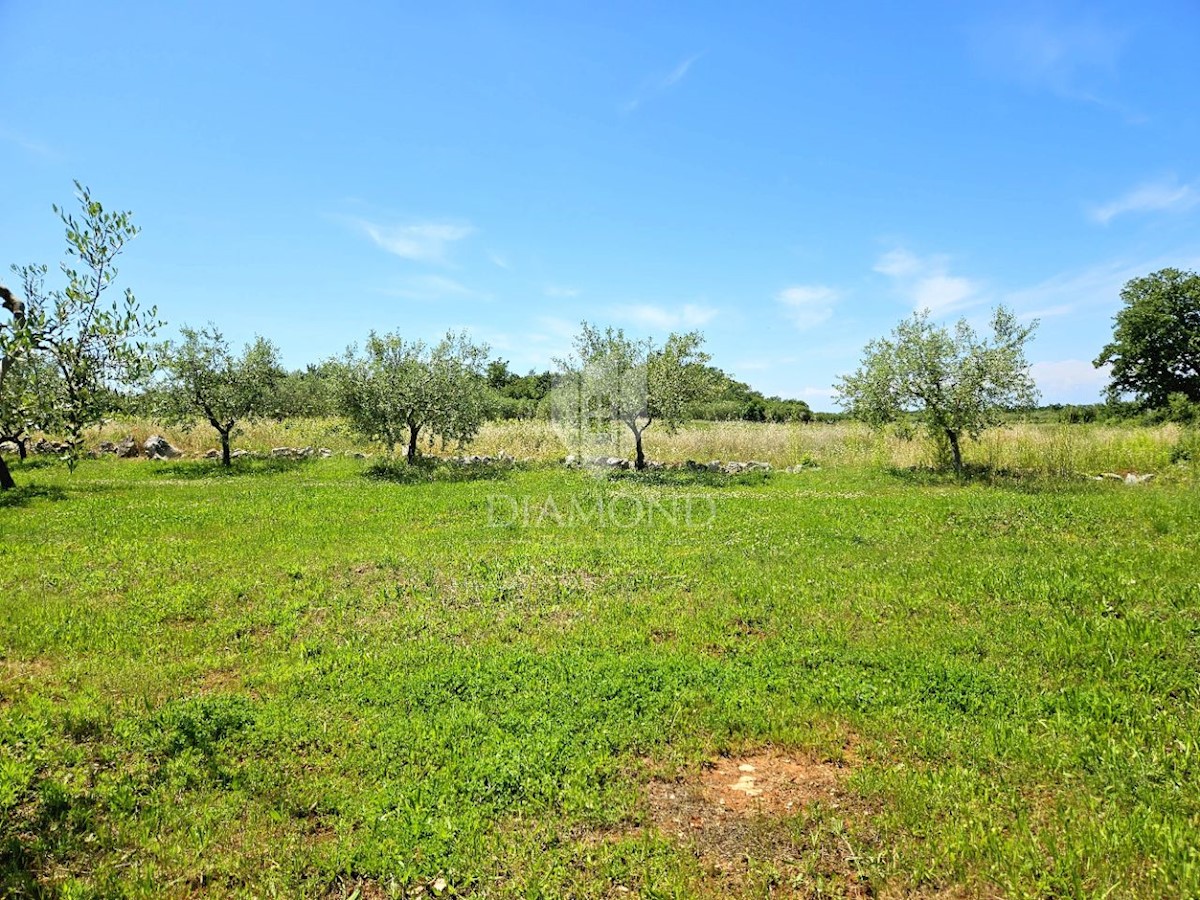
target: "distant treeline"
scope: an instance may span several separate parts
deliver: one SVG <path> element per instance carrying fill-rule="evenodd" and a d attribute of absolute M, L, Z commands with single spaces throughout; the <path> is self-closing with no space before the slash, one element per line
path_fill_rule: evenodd
<path fill-rule="evenodd" d="M 806 422 L 814 420 L 814 413 L 805 401 L 766 396 L 742 382 L 737 381 L 719 369 L 709 366 L 708 370 L 715 386 L 710 399 L 692 405 L 691 419 L 714 421 Z M 554 384 L 555 373 L 547 371 L 518 375 L 510 369 L 507 360 L 500 359 L 490 362 L 487 371 L 488 384 L 497 394 L 496 419 L 529 419 L 550 417 L 549 396 Z"/>
<path fill-rule="evenodd" d="M 693 404 L 691 419 L 712 421 L 797 422 L 832 421 L 843 417 L 836 413 L 814 413 L 805 401 L 765 395 L 714 367 L 709 367 L 715 389 L 708 400 Z M 513 372 L 506 359 L 490 361 L 486 373 L 486 380 L 493 393 L 492 419 L 548 419 L 551 414 L 549 397 L 557 376 L 551 371 L 531 371 L 523 375 Z M 329 371 L 325 363 L 287 372 L 273 393 L 273 418 L 279 419 L 333 416 L 339 414 Z M 113 407 L 130 414 L 152 417 L 156 408 L 154 390 L 112 396 Z"/>
<path fill-rule="evenodd" d="M 767 396 L 714 367 L 709 367 L 717 387 L 709 400 L 694 404 L 691 419 L 705 421 L 794 422 L 836 422 L 849 418 L 842 412 L 814 412 L 805 401 Z M 1098 423 L 1155 425 L 1172 422 L 1188 425 L 1200 425 L 1200 406 L 1178 394 L 1165 408 L 1148 408 L 1136 402 L 1101 402 L 1090 404 L 1048 404 L 1026 410 L 1014 410 L 1005 417 L 1007 421 L 1048 424 L 1081 424 Z M 510 369 L 508 361 L 499 358 L 488 364 L 486 379 L 494 394 L 492 417 L 496 419 L 549 419 L 550 413 L 549 395 L 554 385 L 555 372 L 533 371 L 521 376 Z M 324 365 L 312 365 L 288 372 L 278 385 L 272 418 L 280 419 L 334 416 L 338 414 L 331 381 Z M 154 398 L 152 390 L 112 396 L 113 409 L 153 418 Z"/>

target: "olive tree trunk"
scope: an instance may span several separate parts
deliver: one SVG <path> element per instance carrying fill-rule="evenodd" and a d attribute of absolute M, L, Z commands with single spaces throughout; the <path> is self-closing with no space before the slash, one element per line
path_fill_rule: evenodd
<path fill-rule="evenodd" d="M 951 450 L 953 465 L 956 473 L 961 473 L 963 466 L 960 445 L 960 439 L 959 432 L 948 428 L 945 433 Z"/>
<path fill-rule="evenodd" d="M 406 462 L 411 465 L 416 461 L 418 436 L 421 426 L 418 424 L 409 423 L 409 439 L 406 452 Z"/>

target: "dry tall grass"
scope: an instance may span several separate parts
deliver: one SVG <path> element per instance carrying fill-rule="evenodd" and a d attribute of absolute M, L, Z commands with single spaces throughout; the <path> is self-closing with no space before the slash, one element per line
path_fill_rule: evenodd
<path fill-rule="evenodd" d="M 815 424 L 697 423 L 671 434 L 654 426 L 645 433 L 648 457 L 669 462 L 723 460 L 762 460 L 780 468 L 810 461 L 825 466 L 928 466 L 937 462 L 937 450 L 919 431 L 914 438 L 894 430 L 876 432 L 858 423 Z M 963 446 L 967 463 L 1047 475 L 1116 471 L 1161 472 L 1173 467 L 1172 453 L 1186 434 L 1179 426 L 1040 425 L 1026 424 L 992 429 Z M 367 444 L 337 418 L 251 422 L 234 441 L 234 446 L 263 452 L 277 446 L 329 448 L 337 453 L 382 453 L 384 448 Z M 536 421 L 505 421 L 486 424 L 468 450 L 478 454 L 495 454 L 504 451 L 518 458 L 548 461 L 563 458 L 569 451 L 565 438 L 551 423 Z M 158 432 L 191 457 L 218 446 L 214 431 L 206 426 L 184 431 L 141 419 L 109 422 L 92 435 L 92 441 L 116 441 L 130 435 L 140 440 Z M 629 456 L 629 440 L 623 433 L 617 446 L 600 452 Z M 439 454 L 456 452 L 436 445 L 426 451 Z"/>

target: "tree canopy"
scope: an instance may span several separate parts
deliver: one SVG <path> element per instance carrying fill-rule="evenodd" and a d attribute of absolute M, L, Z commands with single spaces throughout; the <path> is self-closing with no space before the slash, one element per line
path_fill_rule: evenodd
<path fill-rule="evenodd" d="M 691 405 L 711 393 L 713 382 L 712 371 L 707 365 L 710 356 L 702 351 L 703 337 L 699 332 L 672 333 L 660 347 L 651 340 L 630 338 L 620 329 L 600 329 L 584 321 L 574 343 L 573 357 L 559 361 L 560 375 L 554 398 L 554 415 L 576 435 L 575 443 L 582 443 L 582 436 L 611 423 L 621 423 L 631 431 L 635 446 L 635 466 L 642 470 L 646 465 L 642 434 L 657 420 L 669 430 L 674 430 L 685 418 Z"/>
<path fill-rule="evenodd" d="M 952 330 L 931 322 L 927 309 L 898 324 L 890 337 L 874 340 L 866 346 L 860 368 L 834 385 L 839 404 L 854 416 L 877 427 L 907 413 L 923 421 L 933 437 L 947 447 L 956 471 L 962 468 L 960 440 L 963 433 L 975 438 L 986 428 L 999 423 L 1003 410 L 1034 405 L 1037 393 L 1025 355 L 1025 346 L 1038 324 L 1020 325 L 1012 312 L 1001 306 L 993 312 L 991 338 L 979 338 L 964 318 Z"/>
<path fill-rule="evenodd" d="M 1115 315 L 1113 340 L 1105 346 L 1094 363 L 1097 367 L 1112 365 L 1108 391 L 1110 400 L 1119 400 L 1122 395 L 1133 394 L 1146 407 L 1167 408 L 1174 394 L 1182 395 L 1192 403 L 1200 403 L 1200 274 L 1167 268 L 1143 277 L 1131 279 L 1120 292 L 1124 307 Z"/>
<path fill-rule="evenodd" d="M 200 416 L 218 432 L 221 444 L 223 465 L 231 465 L 230 440 L 235 428 L 244 420 L 272 413 L 275 392 L 284 375 L 276 346 L 261 336 L 245 346 L 240 355 L 235 355 L 221 332 L 211 324 L 199 330 L 184 326 L 180 330 L 183 339 L 180 344 L 167 347 L 164 353 L 164 367 L 168 375 L 161 393 L 160 412 L 165 419 L 189 425 Z"/>
<path fill-rule="evenodd" d="M 82 449 L 84 429 L 99 421 L 107 410 L 114 387 L 140 381 L 153 370 L 153 354 L 149 342 L 158 326 L 155 309 L 143 310 L 128 288 L 120 299 L 106 303 L 106 295 L 118 275 L 114 262 L 138 231 L 128 212 L 109 212 L 77 181 L 78 216 L 53 206 L 65 227 L 66 259 L 60 264 L 66 287 L 48 292 L 43 287 L 49 269 L 44 265 L 13 266 L 24 294 L 23 298 L 4 287 L 2 300 L 12 317 L 0 327 L 0 387 L 16 367 L 27 364 L 47 366 L 56 377 L 41 382 L 42 389 L 35 395 L 40 423 L 53 422 L 67 433 L 68 461 L 73 466 Z M 12 487 L 12 478 L 0 457 L 0 488 Z M 0 396 L 12 399 L 16 394 L 4 391 Z"/>
<path fill-rule="evenodd" d="M 489 410 L 490 393 L 486 379 L 487 347 L 472 343 L 465 333 L 448 332 L 438 344 L 429 346 L 420 341 L 407 342 L 397 333 L 381 335 L 372 332 L 362 353 L 352 346 L 332 368 L 338 405 L 357 430 L 365 436 L 383 441 L 392 453 L 398 443 L 407 443 L 406 460 L 414 462 L 418 453 L 418 438 L 423 429 L 429 437 L 464 444 L 476 435 Z"/>

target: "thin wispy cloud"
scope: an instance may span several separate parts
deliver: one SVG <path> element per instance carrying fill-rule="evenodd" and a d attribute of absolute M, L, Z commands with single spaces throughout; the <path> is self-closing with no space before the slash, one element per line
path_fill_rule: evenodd
<path fill-rule="evenodd" d="M 487 256 L 490 262 L 497 267 L 507 271 L 512 269 L 511 264 L 507 257 L 495 251 L 488 251 Z"/>
<path fill-rule="evenodd" d="M 667 330 L 680 327 L 693 328 L 708 324 L 718 313 L 717 309 L 693 304 L 685 304 L 675 309 L 649 304 L 636 304 L 616 307 L 612 310 L 614 318 L 639 326 L 659 330 Z"/>
<path fill-rule="evenodd" d="M 1185 269 L 1200 268 L 1200 250 L 1193 250 L 1151 258 L 1144 258 L 1133 261 L 1119 260 L 1061 273 L 1024 288 L 1008 291 L 999 298 L 1001 302 L 1018 312 L 1022 319 L 1042 319 L 1071 314 L 1081 310 L 1115 308 L 1119 303 L 1120 290 L 1129 280 L 1169 266 Z"/>
<path fill-rule="evenodd" d="M 931 314 L 938 315 L 963 309 L 976 304 L 981 298 L 981 285 L 972 279 L 952 274 L 949 269 L 949 258 L 943 254 L 921 257 L 903 248 L 898 248 L 884 254 L 875 264 L 874 270 L 890 278 L 899 293 L 911 302 L 914 310 L 929 310 Z"/>
<path fill-rule="evenodd" d="M 581 292 L 579 289 L 573 287 L 554 284 L 550 284 L 545 287 L 543 292 L 546 297 L 557 299 L 569 299 L 579 296 Z"/>
<path fill-rule="evenodd" d="M 443 300 L 489 300 L 491 295 L 470 288 L 456 280 L 435 274 L 414 275 L 397 281 L 388 287 L 381 289 L 378 293 L 403 299 L 424 302 L 433 302 Z"/>
<path fill-rule="evenodd" d="M 381 249 L 401 258 L 417 262 L 443 264 L 447 261 L 448 250 L 455 243 L 475 233 L 475 229 L 471 225 L 433 222 L 403 225 L 383 225 L 359 218 L 354 224 Z"/>
<path fill-rule="evenodd" d="M 1125 194 L 1107 203 L 1093 207 L 1090 211 L 1090 216 L 1096 223 L 1107 224 L 1118 216 L 1133 213 L 1166 212 L 1183 212 L 1200 205 L 1200 191 L 1196 183 L 1182 184 L 1175 177 L 1154 182 L 1145 183 L 1134 188 Z"/>
<path fill-rule="evenodd" d="M 63 158 L 63 153 L 43 142 L 22 133 L 5 128 L 0 128 L 0 141 L 13 145 L 31 155 L 47 161 L 59 160 Z"/>
<path fill-rule="evenodd" d="M 1145 119 L 1109 95 L 1116 87 L 1119 63 L 1128 40 L 1127 32 L 1094 17 L 1052 17 L 1045 13 L 1036 15 L 1009 15 L 981 22 L 972 34 L 972 49 L 980 64 L 995 75 L 1031 90 L 1048 92 L 1063 99 L 1091 104 L 1117 112 L 1133 123 Z"/>
<path fill-rule="evenodd" d="M 831 318 L 834 306 L 839 298 L 839 294 L 835 289 L 822 285 L 796 285 L 784 289 L 776 295 L 776 301 L 782 306 L 784 314 L 798 329 L 805 330 L 818 326 Z"/>
<path fill-rule="evenodd" d="M 647 81 L 630 100 L 623 104 L 620 108 L 623 113 L 628 114 L 635 111 L 649 100 L 674 88 L 686 78 L 693 66 L 704 54 L 699 52 L 679 62 L 668 74 Z"/>

